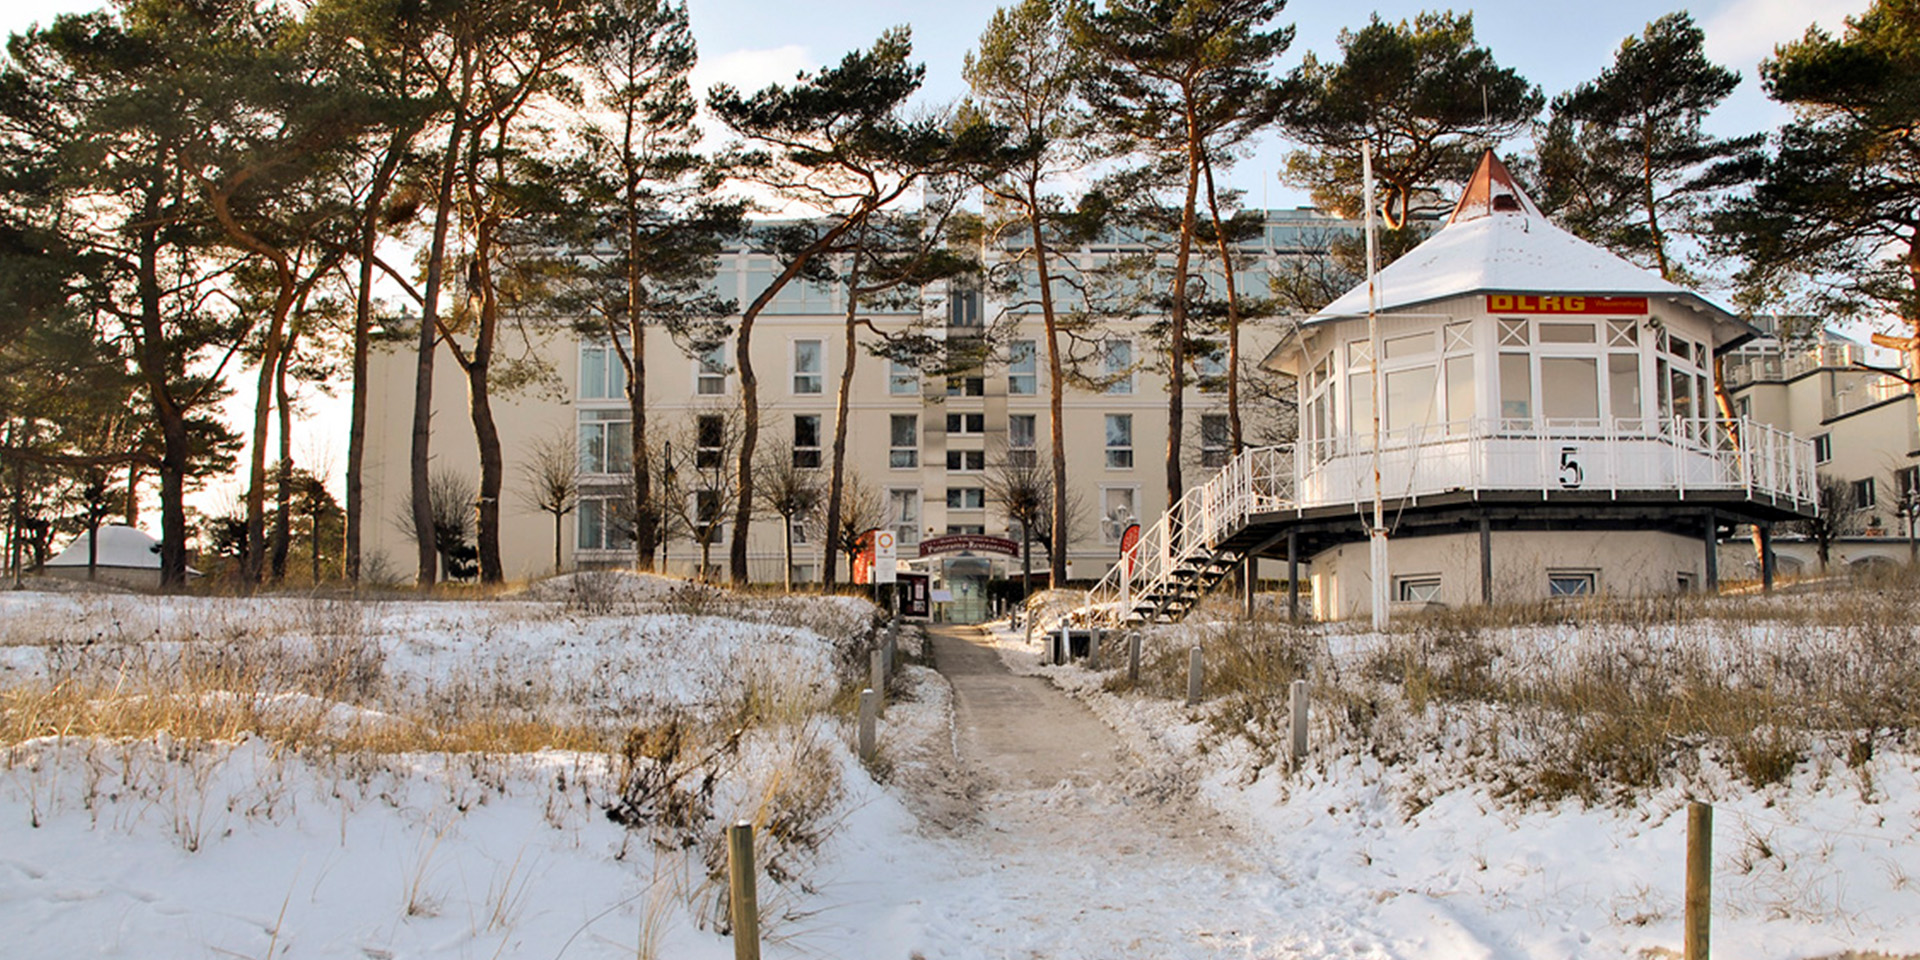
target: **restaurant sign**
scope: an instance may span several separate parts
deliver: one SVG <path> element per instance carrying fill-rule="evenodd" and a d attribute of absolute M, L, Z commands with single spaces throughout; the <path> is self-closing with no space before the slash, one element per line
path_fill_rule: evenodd
<path fill-rule="evenodd" d="M 966 552 L 973 553 L 995 553 L 1011 557 L 1019 557 L 1020 544 L 1008 539 L 976 534 L 955 534 L 921 540 L 919 547 L 919 556 L 925 557 L 937 554 Z"/>

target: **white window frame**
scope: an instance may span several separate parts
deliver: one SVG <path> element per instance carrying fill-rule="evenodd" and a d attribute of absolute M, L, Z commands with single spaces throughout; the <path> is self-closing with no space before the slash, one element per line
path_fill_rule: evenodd
<path fill-rule="evenodd" d="M 896 470 L 919 469 L 919 416 L 915 414 L 889 414 L 889 468 Z M 899 445 L 896 429 L 903 421 L 910 422 L 911 445 Z"/>
<path fill-rule="evenodd" d="M 1104 462 L 1107 470 L 1134 470 L 1134 444 L 1133 417 L 1131 413 L 1107 413 L 1103 419 L 1103 441 L 1105 453 Z M 1113 426 L 1121 421 L 1125 424 L 1126 441 L 1124 445 L 1113 444 Z"/>
<path fill-rule="evenodd" d="M 824 391 L 825 360 L 824 341 L 813 338 L 801 338 L 790 341 L 789 358 L 790 391 L 795 395 L 821 395 Z M 801 350 L 803 344 L 812 344 L 814 351 L 814 368 L 810 370 L 802 368 Z"/>
<path fill-rule="evenodd" d="M 986 490 L 982 487 L 946 487 L 946 509 L 962 511 L 981 510 L 986 509 Z M 960 502 L 956 504 L 956 493 Z"/>
<path fill-rule="evenodd" d="M 890 359 L 888 370 L 888 393 L 893 396 L 917 396 L 921 392 L 919 371 L 915 367 Z"/>
<path fill-rule="evenodd" d="M 895 530 L 897 547 L 916 546 L 921 540 L 920 524 L 924 513 L 921 490 L 917 487 L 907 488 L 889 488 L 887 494 L 887 523 Z M 896 510 L 900 505 L 910 505 L 911 517 L 905 515 L 906 511 Z"/>
<path fill-rule="evenodd" d="M 1018 468 L 1033 467 L 1037 462 L 1037 440 L 1038 416 L 1034 414 L 1010 414 L 1009 418 L 1008 435 L 1008 464 Z M 1031 425 L 1028 431 L 1025 444 L 1020 444 L 1013 428 L 1014 421 L 1022 419 L 1028 421 Z"/>
<path fill-rule="evenodd" d="M 1597 595 L 1599 588 L 1599 573 L 1595 570 L 1573 570 L 1549 569 L 1547 572 L 1548 594 L 1550 598 L 1576 597 Z M 1584 587 L 1572 590 L 1562 590 L 1562 583 L 1570 584 L 1576 581 L 1584 582 Z"/>
<path fill-rule="evenodd" d="M 1140 505 L 1140 487 L 1135 484 L 1102 484 L 1100 488 L 1100 517 L 1101 541 L 1105 544 L 1117 544 L 1124 534 L 1126 525 L 1141 522 Z M 1130 505 L 1128 523 L 1120 523 L 1115 521 L 1108 503 L 1109 495 L 1115 492 L 1125 492 Z"/>
<path fill-rule="evenodd" d="M 700 396 L 725 396 L 729 393 L 731 370 L 726 361 L 726 345 L 722 343 L 693 360 L 693 372 L 695 380 L 695 395 Z"/>
<path fill-rule="evenodd" d="M 1134 393 L 1134 354 L 1132 341 L 1124 338 L 1113 338 L 1105 341 L 1102 348 L 1103 375 L 1110 377 L 1125 374 L 1108 385 L 1104 392 L 1109 395 L 1130 395 Z"/>
<path fill-rule="evenodd" d="M 1199 427 L 1200 451 L 1200 462 L 1202 467 L 1215 468 L 1224 466 L 1231 457 L 1232 438 L 1231 433 L 1231 422 L 1227 414 L 1219 413 L 1203 413 Z M 1218 437 L 1219 443 L 1210 443 L 1207 428 L 1209 422 L 1220 424 L 1222 436 Z"/>
<path fill-rule="evenodd" d="M 617 400 L 626 398 L 626 365 L 622 362 L 614 344 L 604 340 L 591 340 L 580 343 L 577 391 L 578 398 L 582 400 Z M 588 373 L 590 364 L 600 367 L 599 379 L 602 387 L 599 392 L 589 392 L 588 387 Z"/>
<path fill-rule="evenodd" d="M 1396 602 L 1411 603 L 1440 603 L 1443 584 L 1442 575 L 1437 573 L 1404 575 L 1394 579 L 1394 597 Z"/>
<path fill-rule="evenodd" d="M 822 436 L 822 417 L 818 414 L 795 414 L 793 418 L 793 466 L 802 469 L 821 469 L 823 460 L 821 440 Z M 801 445 L 801 422 L 810 418 L 813 422 L 814 443 L 810 445 Z M 811 463 L 804 462 L 810 459 Z M 804 456 L 811 453 L 810 457 Z"/>
<path fill-rule="evenodd" d="M 949 473 L 979 473 L 985 471 L 985 452 L 980 450 L 949 449 L 946 453 L 947 461 L 947 469 Z"/>
<path fill-rule="evenodd" d="M 1037 340 L 1014 340 L 1010 346 L 1008 372 L 1008 395 L 1013 396 L 1037 396 Z"/>

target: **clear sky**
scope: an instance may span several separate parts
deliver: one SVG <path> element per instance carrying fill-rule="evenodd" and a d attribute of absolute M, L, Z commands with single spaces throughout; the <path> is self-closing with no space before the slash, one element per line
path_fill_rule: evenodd
<path fill-rule="evenodd" d="M 1786 112 L 1767 99 L 1758 84 L 1757 65 L 1777 44 L 1800 36 L 1813 22 L 1838 32 L 1845 16 L 1865 10 L 1869 0 L 1708 0 L 1688 6 L 1669 0 L 1496 0 L 1452 6 L 1473 12 L 1477 36 L 1501 64 L 1514 68 L 1551 96 L 1595 75 L 1608 64 L 1622 40 L 1662 14 L 1688 8 L 1706 32 L 1709 57 L 1742 72 L 1744 83 L 1709 121 L 1715 132 L 1730 135 L 1770 129 L 1786 119 Z M 912 26 L 916 52 L 929 68 L 922 98 L 928 104 L 949 102 L 965 94 L 959 68 L 995 9 L 1010 0 L 688 0 L 694 29 L 702 54 L 700 81 L 726 80 L 749 89 L 793 79 L 795 73 L 836 61 L 846 52 L 870 44 L 882 29 L 905 22 Z M 1296 41 L 1280 63 L 1284 71 L 1310 49 L 1324 59 L 1338 56 L 1338 32 L 1365 24 L 1369 6 L 1312 0 L 1293 0 L 1280 17 L 1297 25 Z M 1248 192 L 1250 202 L 1281 206 L 1304 203 L 1306 198 L 1275 180 L 1286 148 L 1269 136 L 1227 179 Z M 63 12 L 97 8 L 92 0 L 5 0 L 0 27 L 10 33 Z M 1424 9 L 1449 9 L 1448 4 L 1383 0 L 1371 6 L 1385 20 L 1408 19 Z"/>

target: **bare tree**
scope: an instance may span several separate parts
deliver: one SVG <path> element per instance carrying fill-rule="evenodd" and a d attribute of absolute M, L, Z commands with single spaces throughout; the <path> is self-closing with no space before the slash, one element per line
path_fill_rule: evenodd
<path fill-rule="evenodd" d="M 737 474 L 728 467 L 739 451 L 745 434 L 742 411 L 736 407 L 714 407 L 692 411 L 692 420 L 666 441 L 676 448 L 671 461 L 663 465 L 663 477 L 671 493 L 662 507 L 665 521 L 687 531 L 700 550 L 699 580 L 712 577 L 712 548 L 725 538 L 727 513 L 737 509 L 741 491 Z M 745 529 L 736 528 L 734 536 L 745 536 Z"/>
<path fill-rule="evenodd" d="M 1794 522 L 1798 532 L 1814 545 L 1822 575 L 1828 570 L 1832 545 L 1842 537 L 1858 532 L 1860 519 L 1869 509 L 1858 502 L 1849 484 L 1844 480 L 1828 474 L 1820 474 L 1817 479 L 1816 493 L 1818 509 L 1817 516 Z"/>
<path fill-rule="evenodd" d="M 860 474 L 849 467 L 845 475 L 842 499 L 842 507 L 837 528 L 825 528 L 823 517 L 821 533 L 826 541 L 826 550 L 835 551 L 846 558 L 850 570 L 862 550 L 861 537 L 887 520 L 887 508 L 879 491 L 870 486 Z"/>
<path fill-rule="evenodd" d="M 563 519 L 578 505 L 580 490 L 578 479 L 579 465 L 578 443 L 570 433 L 562 433 L 535 442 L 530 448 L 528 458 L 522 467 L 525 484 L 521 497 L 529 508 L 552 515 L 554 524 L 553 555 L 554 573 L 562 572 L 562 549 Z"/>
<path fill-rule="evenodd" d="M 799 450 L 789 438 L 765 450 L 756 469 L 755 498 L 765 510 L 782 521 L 785 568 L 783 580 L 787 593 L 793 590 L 792 574 L 794 559 L 793 531 L 796 522 L 803 523 L 818 510 L 824 499 L 825 491 L 819 471 L 818 450 Z M 811 454 L 811 463 L 805 460 Z"/>
<path fill-rule="evenodd" d="M 478 489 L 470 477 L 443 470 L 433 474 L 428 485 L 427 515 L 431 518 L 432 532 L 429 548 L 436 555 L 440 576 L 447 579 L 470 579 L 478 573 L 478 552 L 472 538 L 475 528 L 474 508 Z M 415 502 L 410 489 L 399 503 L 393 522 L 410 540 L 417 537 Z"/>

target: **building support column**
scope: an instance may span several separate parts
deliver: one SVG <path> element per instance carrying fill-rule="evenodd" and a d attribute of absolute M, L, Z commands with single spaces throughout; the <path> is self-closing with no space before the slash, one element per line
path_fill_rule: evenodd
<path fill-rule="evenodd" d="M 1287 536 L 1288 604 L 1288 617 L 1290 623 L 1298 623 L 1300 619 L 1299 598 L 1300 598 L 1299 577 L 1298 536 L 1297 531 L 1288 531 Z"/>
<path fill-rule="evenodd" d="M 1710 593 L 1719 593 L 1718 544 L 1718 518 L 1715 510 L 1709 509 L 1705 513 L 1705 520 L 1703 533 L 1705 550 L 1705 580 L 1704 589 Z"/>
<path fill-rule="evenodd" d="M 1775 560 L 1772 541 L 1772 523 L 1757 524 L 1760 544 L 1763 591 L 1768 594 L 1773 593 L 1775 582 Z"/>
<path fill-rule="evenodd" d="M 1483 514 L 1478 521 L 1480 564 L 1480 586 L 1481 604 L 1490 606 L 1492 602 L 1492 569 L 1491 546 L 1491 529 L 1490 518 Z"/>
<path fill-rule="evenodd" d="M 1243 596 L 1243 615 L 1250 621 L 1254 615 L 1255 595 L 1257 581 L 1258 559 L 1257 555 L 1250 553 L 1243 559 L 1240 573 Z"/>

